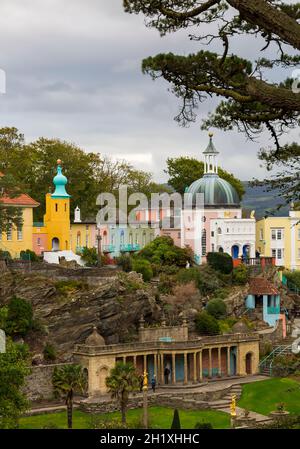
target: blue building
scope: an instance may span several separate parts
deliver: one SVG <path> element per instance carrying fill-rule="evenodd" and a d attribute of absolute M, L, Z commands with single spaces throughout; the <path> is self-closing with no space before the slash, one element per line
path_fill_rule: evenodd
<path fill-rule="evenodd" d="M 251 311 L 256 313 L 257 317 L 274 327 L 277 321 L 281 319 L 280 295 L 278 290 L 275 285 L 270 282 L 266 279 L 262 277 L 251 278 L 250 283 L 249 292 L 245 302 L 245 307 Z"/>

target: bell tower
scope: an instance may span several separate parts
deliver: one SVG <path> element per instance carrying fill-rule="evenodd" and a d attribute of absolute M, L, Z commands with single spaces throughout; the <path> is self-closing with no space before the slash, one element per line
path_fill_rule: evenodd
<path fill-rule="evenodd" d="M 46 213 L 44 216 L 44 224 L 47 230 L 48 240 L 48 251 L 70 250 L 70 196 L 65 189 L 68 182 L 67 178 L 63 175 L 62 171 L 61 160 L 57 160 L 57 174 L 53 179 L 53 183 L 55 187 L 54 193 L 48 193 L 46 196 Z"/>

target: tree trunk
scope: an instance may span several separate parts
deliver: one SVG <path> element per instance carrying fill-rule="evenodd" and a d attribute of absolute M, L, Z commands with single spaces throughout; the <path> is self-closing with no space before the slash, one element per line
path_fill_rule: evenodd
<path fill-rule="evenodd" d="M 68 429 L 72 429 L 73 419 L 72 421 L 73 407 L 73 403 L 72 399 L 69 399 L 67 402 L 67 413 Z"/>
<path fill-rule="evenodd" d="M 122 420 L 122 424 L 126 424 L 126 406 L 123 404 L 121 404 L 121 412 Z"/>

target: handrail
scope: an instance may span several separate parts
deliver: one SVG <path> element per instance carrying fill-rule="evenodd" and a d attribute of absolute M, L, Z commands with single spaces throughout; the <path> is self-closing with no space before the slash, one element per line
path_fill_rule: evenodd
<path fill-rule="evenodd" d="M 274 360 L 274 359 L 285 351 L 285 349 L 291 349 L 292 351 L 292 345 L 286 345 L 288 346 L 284 346 L 282 350 L 277 354 L 276 353 L 276 357 L 273 357 L 273 358 L 270 364 L 270 375 L 272 372 L 272 368 Z"/>

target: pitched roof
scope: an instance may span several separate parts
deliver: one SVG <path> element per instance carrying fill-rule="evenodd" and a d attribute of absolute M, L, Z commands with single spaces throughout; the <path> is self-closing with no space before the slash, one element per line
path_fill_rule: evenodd
<path fill-rule="evenodd" d="M 251 278 L 249 284 L 249 294 L 258 295 L 265 295 L 263 294 L 270 295 L 277 295 L 280 293 L 279 292 L 275 285 L 266 279 L 262 277 L 258 277 L 254 278 Z"/>
<path fill-rule="evenodd" d="M 26 194 L 22 194 L 20 195 L 12 198 L 7 195 L 3 195 L 0 199 L 0 203 L 11 206 L 24 206 L 35 207 L 39 206 L 39 203 Z"/>

